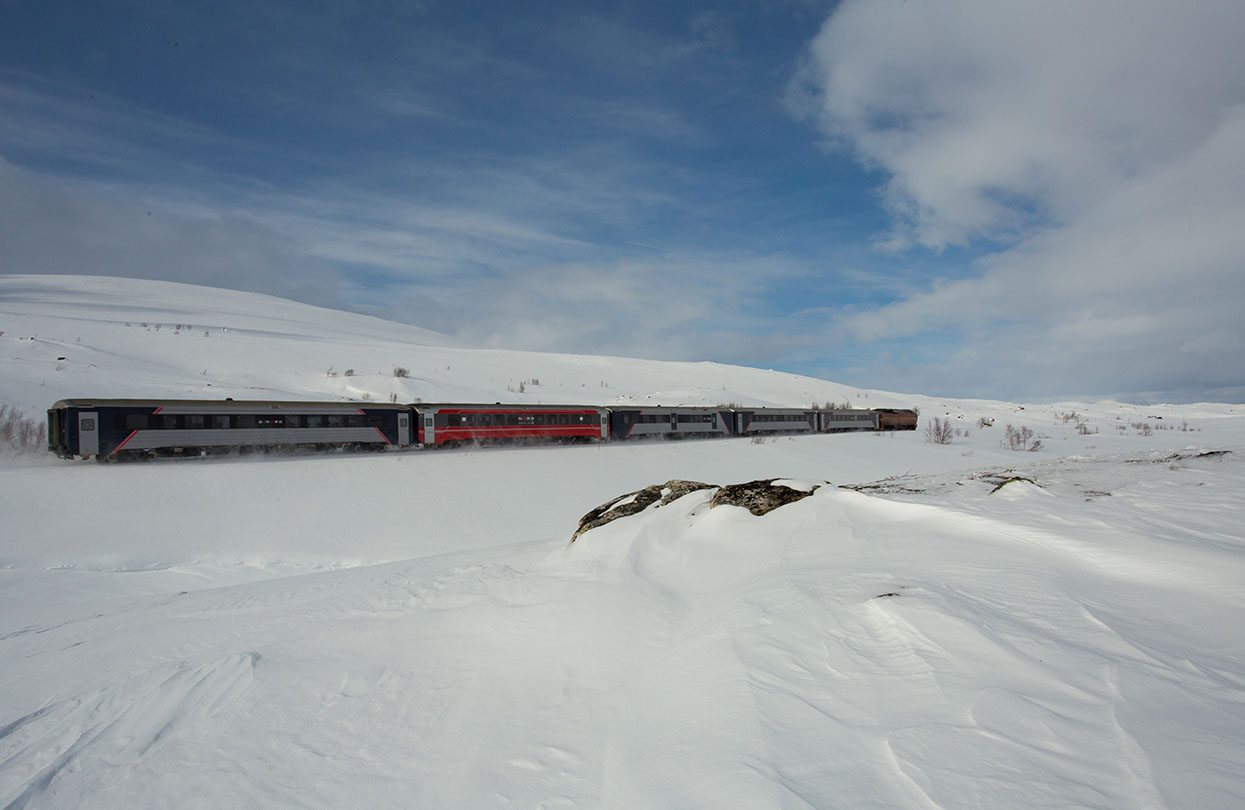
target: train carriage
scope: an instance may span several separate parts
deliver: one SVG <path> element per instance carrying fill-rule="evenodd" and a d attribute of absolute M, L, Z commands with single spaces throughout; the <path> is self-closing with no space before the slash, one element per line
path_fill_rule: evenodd
<path fill-rule="evenodd" d="M 405 406 L 312 402 L 76 399 L 59 401 L 48 411 L 49 449 L 61 458 L 94 457 L 102 461 L 131 457 L 152 457 L 162 455 L 191 455 L 245 448 L 345 447 L 382 450 L 391 447 L 405 447 L 411 444 L 410 410 Z"/>
<path fill-rule="evenodd" d="M 817 411 L 810 409 L 756 408 L 752 409 L 735 409 L 732 414 L 733 418 L 732 434 L 741 436 L 752 435 L 769 435 L 783 433 L 804 433 L 817 432 L 819 423 Z"/>
<path fill-rule="evenodd" d="M 878 416 L 875 411 L 863 409 L 832 409 L 819 412 L 820 421 L 819 428 L 820 432 L 874 431 L 878 429 Z"/>
<path fill-rule="evenodd" d="M 903 409 L 880 408 L 874 410 L 878 415 L 878 430 L 916 430 L 918 418 L 915 410 Z"/>
<path fill-rule="evenodd" d="M 608 409 L 578 405 L 513 405 L 497 403 L 492 405 L 441 403 L 433 404 L 422 403 L 411 406 L 416 414 L 417 442 L 427 448 L 466 443 L 520 442 L 527 440 L 600 441 L 609 438 Z"/>
<path fill-rule="evenodd" d="M 705 407 L 615 407 L 610 409 L 610 426 L 613 439 L 627 439 L 652 437 L 677 438 L 723 436 L 729 435 L 732 415 L 729 410 Z"/>

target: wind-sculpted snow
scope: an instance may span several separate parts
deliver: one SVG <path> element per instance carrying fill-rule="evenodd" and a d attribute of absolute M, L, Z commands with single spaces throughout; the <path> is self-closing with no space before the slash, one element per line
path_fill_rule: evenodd
<path fill-rule="evenodd" d="M 953 423 L 951 445 L 926 443 L 920 433 L 673 442 L 98 466 L 39 457 L 0 460 L 0 808 L 288 807 L 1205 808 L 1245 807 L 1245 425 L 1239 405 L 1136 406 L 1119 403 L 1016 404 L 892 396 L 790 375 L 722 366 L 465 349 L 422 330 L 260 297 L 122 279 L 0 278 L 0 399 L 36 413 L 61 396 L 101 395 L 628 402 L 739 401 L 787 406 L 844 397 L 865 406 L 918 406 Z M 638 491 L 655 481 L 770 482 L 793 499 L 759 517 L 742 507 L 710 508 L 714 489 L 658 487 L 647 507 Z M 1000 447 L 1007 424 L 1032 428 L 1044 449 L 1020 454 Z M 626 516 L 567 539 L 593 503 Z"/>
<path fill-rule="evenodd" d="M 0 641 L 0 807 L 288 806 L 565 807 L 1233 807 L 1245 801 L 1245 685 L 1242 577 L 1245 573 L 1245 467 L 1235 455 L 1176 464 L 1065 464 L 993 494 L 987 480 L 901 501 L 825 485 L 759 519 L 744 509 L 709 508 L 712 491 L 701 489 L 586 532 L 573 544 L 557 539 L 111 602 L 63 621 L 17 628 Z M 1112 493 L 1086 499 L 1078 475 Z"/>

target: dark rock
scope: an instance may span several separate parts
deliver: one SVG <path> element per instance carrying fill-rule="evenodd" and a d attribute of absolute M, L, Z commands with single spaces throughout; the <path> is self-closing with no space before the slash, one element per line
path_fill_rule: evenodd
<path fill-rule="evenodd" d="M 692 492 L 713 488 L 715 485 L 692 481 L 672 480 L 662 484 L 649 486 L 642 489 L 613 499 L 595 508 L 582 517 L 577 529 L 572 536 L 571 542 L 587 531 L 611 522 L 619 518 L 638 513 L 655 504 L 659 507 L 669 503 Z M 630 498 L 629 502 L 616 505 Z"/>
<path fill-rule="evenodd" d="M 991 490 L 989 494 L 994 494 L 1009 484 L 1019 482 L 1025 482 L 1041 488 L 1034 480 L 1026 477 L 1018 476 L 1013 476 L 1005 479 L 1000 482 Z"/>
<path fill-rule="evenodd" d="M 756 516 L 761 516 L 784 505 L 798 501 L 810 495 L 817 487 L 804 491 L 773 483 L 778 479 L 767 479 L 721 487 L 714 495 L 710 504 L 711 508 L 723 505 L 739 506 L 747 509 Z"/>

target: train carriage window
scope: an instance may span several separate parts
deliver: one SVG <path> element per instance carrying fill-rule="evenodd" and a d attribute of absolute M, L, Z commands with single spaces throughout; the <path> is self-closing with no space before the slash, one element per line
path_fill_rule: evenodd
<path fill-rule="evenodd" d="M 558 415 L 558 425 L 569 425 L 569 415 L 565 414 Z"/>
<path fill-rule="evenodd" d="M 127 414 L 125 417 L 125 428 L 127 431 L 138 430 L 142 430 L 147 428 L 148 419 L 146 414 Z"/>
<path fill-rule="evenodd" d="M 189 430 L 196 430 L 204 428 L 205 418 L 203 415 L 196 415 L 192 414 L 184 416 L 185 422 L 185 428 Z"/>
<path fill-rule="evenodd" d="M 344 426 L 344 416 L 337 414 L 325 416 L 326 426 L 330 428 L 340 428 Z"/>
<path fill-rule="evenodd" d="M 210 418 L 210 424 L 213 429 L 230 429 L 232 425 L 232 421 L 230 415 L 215 415 Z"/>
<path fill-rule="evenodd" d="M 257 427 L 257 423 L 256 416 L 243 414 L 235 417 L 235 426 L 240 429 L 252 429 Z"/>

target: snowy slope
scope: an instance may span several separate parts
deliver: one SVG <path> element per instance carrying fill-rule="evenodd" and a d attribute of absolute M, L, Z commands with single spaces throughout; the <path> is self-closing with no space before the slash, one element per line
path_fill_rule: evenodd
<path fill-rule="evenodd" d="M 41 411 L 55 400 L 70 396 L 119 396 L 196 398 L 337 399 L 468 401 L 701 404 L 733 401 L 802 406 L 816 400 L 858 398 L 864 405 L 867 392 L 822 380 L 711 363 L 665 363 L 610 357 L 547 354 L 462 347 L 442 335 L 369 317 L 331 311 L 266 296 L 164 282 L 76 276 L 0 276 L 0 373 L 5 381 L 0 398 L 27 411 Z M 908 398 L 871 394 L 871 405 L 908 404 Z M 394 377 L 395 368 L 408 369 L 409 377 Z"/>
<path fill-rule="evenodd" d="M 943 447 L 913 433 L 693 442 L 100 465 L 36 457 L 0 458 L 0 807 L 982 807 L 1245 807 L 1245 426 L 1240 407 L 971 402 L 859 392 L 861 404 L 920 405 L 924 417 L 946 414 L 961 433 Z M 0 277 L 0 399 L 33 411 L 70 395 L 350 396 L 593 401 L 730 399 L 786 404 L 857 396 L 846 386 L 752 369 L 473 350 L 410 327 L 249 295 L 124 280 Z M 777 477 L 832 484 L 760 518 L 735 507 L 708 509 L 705 491 L 569 539 L 582 513 L 631 489 L 677 477 L 723 483 Z M 1019 454 L 999 447 L 1006 423 L 1030 426 L 1044 441 L 1040 452 Z"/>

